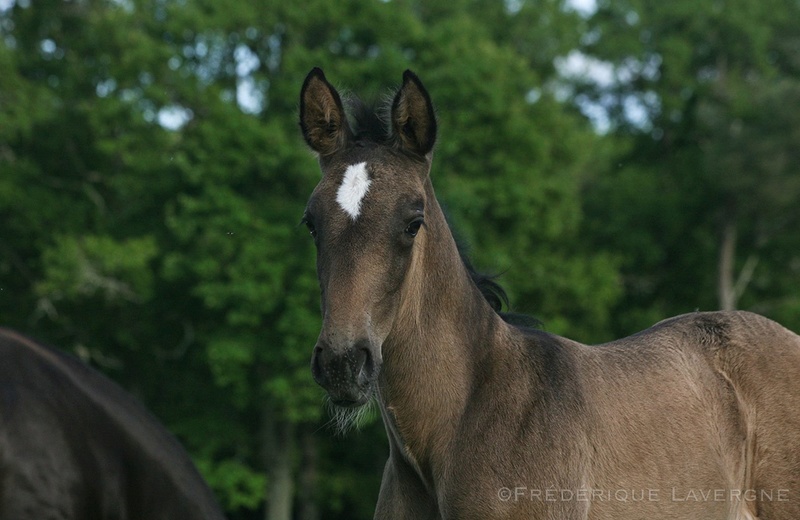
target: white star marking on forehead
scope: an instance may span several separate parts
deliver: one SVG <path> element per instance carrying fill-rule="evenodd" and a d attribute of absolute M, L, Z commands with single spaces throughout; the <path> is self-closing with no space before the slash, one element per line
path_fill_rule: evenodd
<path fill-rule="evenodd" d="M 342 209 L 349 214 L 353 222 L 357 219 L 360 213 L 361 203 L 367 192 L 371 183 L 366 168 L 366 162 L 362 162 L 357 164 L 349 166 L 346 170 L 343 180 L 338 190 L 336 199 Z"/>

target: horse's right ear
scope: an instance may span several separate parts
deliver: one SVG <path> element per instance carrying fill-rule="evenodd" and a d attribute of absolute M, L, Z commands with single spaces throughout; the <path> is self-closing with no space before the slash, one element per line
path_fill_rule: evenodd
<path fill-rule="evenodd" d="M 327 81 L 322 70 L 316 66 L 307 76 L 301 89 L 300 102 L 300 124 L 304 138 L 309 146 L 322 156 L 331 155 L 345 146 L 352 135 L 340 96 L 333 86 Z"/>
<path fill-rule="evenodd" d="M 429 95 L 419 79 L 412 71 L 406 70 L 403 75 L 403 84 L 394 97 L 391 112 L 391 119 L 392 131 L 396 141 L 402 148 L 424 156 L 431 152 L 435 143 L 437 127 L 435 112 Z"/>

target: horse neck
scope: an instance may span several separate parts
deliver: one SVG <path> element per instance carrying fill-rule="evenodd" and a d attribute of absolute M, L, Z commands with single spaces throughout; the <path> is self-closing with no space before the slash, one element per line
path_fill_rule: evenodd
<path fill-rule="evenodd" d="M 491 351 L 505 325 L 489 305 L 473 282 L 458 252 L 457 247 L 428 181 L 427 190 L 426 221 L 421 244 L 417 243 L 401 294 L 400 308 L 394 327 L 384 343 L 382 377 L 380 394 L 382 410 L 390 438 L 416 464 L 429 467 L 432 472 L 453 437 L 475 383 L 477 366 L 480 359 Z"/>

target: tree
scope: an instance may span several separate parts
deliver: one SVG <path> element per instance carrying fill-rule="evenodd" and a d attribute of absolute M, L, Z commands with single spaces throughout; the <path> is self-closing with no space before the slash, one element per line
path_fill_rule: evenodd
<path fill-rule="evenodd" d="M 779 318 L 797 307 L 797 300 L 788 293 L 786 281 L 798 276 L 793 253 L 799 217 L 795 201 L 800 192 L 796 172 L 800 165 L 795 145 L 800 114 L 785 108 L 798 98 L 797 59 L 789 49 L 797 43 L 797 3 L 779 0 L 764 2 L 735 1 L 698 4 L 692 2 L 614 1 L 602 1 L 590 19 L 583 50 L 586 55 L 611 65 L 614 79 L 606 84 L 585 83 L 576 87 L 576 100 L 603 107 L 619 146 L 614 163 L 620 166 L 595 178 L 589 192 L 589 222 L 608 222 L 604 229 L 595 226 L 596 242 L 612 250 L 624 251 L 627 297 L 619 314 L 629 316 L 629 323 L 619 325 L 626 332 L 644 325 L 652 317 L 696 309 L 751 307 Z M 642 318 L 631 317 L 627 310 L 639 309 Z"/>

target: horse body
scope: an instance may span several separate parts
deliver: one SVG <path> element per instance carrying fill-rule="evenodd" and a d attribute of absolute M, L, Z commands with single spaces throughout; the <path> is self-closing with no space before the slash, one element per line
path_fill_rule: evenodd
<path fill-rule="evenodd" d="M 800 390 L 792 375 L 800 364 L 800 338 L 761 317 L 745 313 L 696 314 L 679 317 L 630 338 L 592 348 L 540 333 L 528 334 L 514 363 L 507 363 L 495 379 L 486 380 L 479 413 L 471 411 L 457 433 L 452 459 L 456 461 L 450 485 L 457 495 L 468 490 L 459 501 L 466 506 L 440 518 L 516 518 L 512 511 L 519 510 L 519 518 L 741 518 L 798 518 L 800 423 L 797 404 Z M 484 510 L 474 510 L 477 496 L 490 497 L 487 488 L 514 490 L 508 501 L 489 500 Z M 508 385 L 507 400 L 495 389 Z"/>
<path fill-rule="evenodd" d="M 323 176 L 309 202 L 304 219 L 316 241 L 324 323 L 312 359 L 312 373 L 334 402 L 351 410 L 374 396 L 379 404 L 391 447 L 374 518 L 435 520 L 614 519 L 794 520 L 800 515 L 800 337 L 765 318 L 747 313 L 694 313 L 667 320 L 634 336 L 599 346 L 588 346 L 540 331 L 509 325 L 493 308 L 462 259 L 434 193 L 429 174 L 435 124 L 429 97 L 416 76 L 408 71 L 391 107 L 386 135 L 371 136 L 348 124 L 340 98 L 317 68 L 307 78 L 301 93 L 301 124 L 307 143 L 318 153 Z M 358 191 L 350 188 L 352 171 L 361 175 Z"/>
<path fill-rule="evenodd" d="M 681 316 L 629 338 L 598 346 L 587 346 L 541 332 L 508 330 L 509 338 L 482 346 L 488 351 L 479 375 L 471 378 L 463 413 L 422 433 L 416 423 L 406 427 L 401 419 L 414 414 L 393 408 L 389 411 L 391 454 L 375 518 L 485 519 L 548 518 L 566 519 L 689 518 L 742 520 L 777 518 L 800 518 L 800 434 L 800 385 L 793 375 L 800 364 L 800 338 L 767 319 L 748 313 L 700 313 Z M 447 437 L 440 450 L 426 457 L 421 446 L 435 445 L 437 435 Z M 423 418 L 436 406 L 417 393 L 413 398 L 429 407 Z M 427 502 L 427 509 L 421 514 L 420 504 Z"/>
<path fill-rule="evenodd" d="M 182 447 L 152 415 L 109 379 L 69 356 L 6 329 L 0 329 L 0 519 L 18 520 L 193 519 L 222 520 L 223 516 L 213 496 Z"/>

